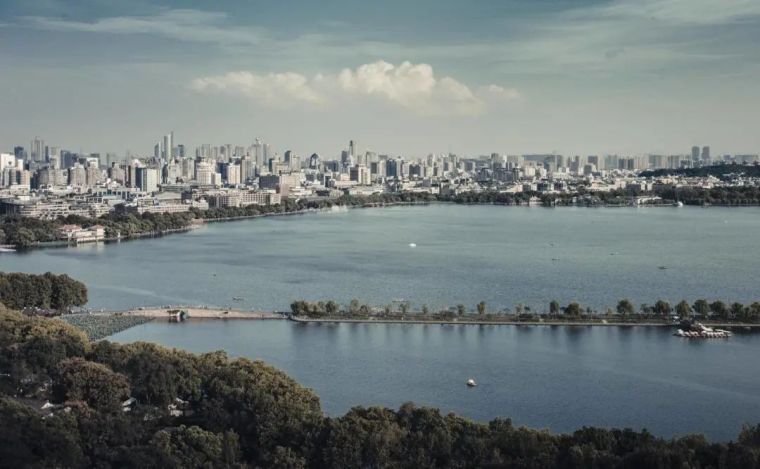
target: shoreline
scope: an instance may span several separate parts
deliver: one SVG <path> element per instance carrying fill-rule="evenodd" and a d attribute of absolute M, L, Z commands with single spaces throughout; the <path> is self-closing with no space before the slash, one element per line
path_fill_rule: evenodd
<path fill-rule="evenodd" d="M 391 202 L 380 202 L 352 205 L 346 204 L 317 209 L 313 208 L 292 211 L 265 213 L 250 215 L 216 218 L 195 218 L 188 227 L 145 232 L 126 237 L 117 238 L 113 237 L 91 242 L 74 243 L 65 240 L 41 242 L 24 248 L 12 247 L 10 252 L 21 253 L 38 249 L 63 248 L 78 247 L 88 245 L 95 245 L 118 244 L 122 242 L 144 239 L 160 238 L 173 234 L 190 232 L 207 224 L 237 221 L 260 218 L 334 212 L 335 207 L 341 211 L 345 210 L 405 206 L 449 205 L 476 206 L 518 207 L 531 208 L 628 208 L 632 209 L 647 208 L 675 208 L 673 204 L 644 204 L 640 205 L 612 204 L 585 205 L 581 204 L 554 204 L 550 205 L 522 203 L 476 202 L 459 202 L 447 200 L 431 200 L 427 201 Z M 702 205 L 684 205 L 688 207 L 707 208 L 713 207 L 726 208 L 735 208 L 758 207 L 760 204 L 704 204 Z"/>
<path fill-rule="evenodd" d="M 679 323 L 655 322 L 648 321 L 640 322 L 627 322 L 600 320 L 578 321 L 567 321 L 555 320 L 533 321 L 497 320 L 485 320 L 409 319 L 378 319 L 368 318 L 364 319 L 340 318 L 308 318 L 291 316 L 286 319 L 299 323 L 347 323 L 370 324 L 407 324 L 430 325 L 482 325 L 515 326 L 552 326 L 585 327 L 591 326 L 606 327 L 678 327 Z M 760 329 L 760 324 L 750 323 L 732 323 L 703 321 L 702 324 L 712 327 Z"/>
<path fill-rule="evenodd" d="M 286 320 L 298 323 L 400 324 L 437 325 L 476 325 L 521 326 L 613 327 L 660 327 L 677 328 L 679 323 L 648 320 L 637 322 L 618 321 L 613 319 L 561 320 L 552 319 L 523 321 L 507 319 L 497 319 L 489 320 L 476 318 L 452 319 L 420 319 L 412 317 L 402 318 L 352 318 L 348 317 L 314 318 L 295 316 L 288 312 L 242 310 L 244 309 L 195 306 L 173 306 L 169 308 L 157 307 L 134 308 L 121 311 L 102 311 L 76 314 L 81 315 L 109 317 L 118 316 L 145 317 L 171 320 L 178 311 L 185 311 L 188 315 L 186 320 L 224 320 L 228 319 L 241 320 Z M 704 325 L 712 327 L 750 329 L 760 329 L 760 323 L 725 322 L 715 321 L 701 321 Z"/>

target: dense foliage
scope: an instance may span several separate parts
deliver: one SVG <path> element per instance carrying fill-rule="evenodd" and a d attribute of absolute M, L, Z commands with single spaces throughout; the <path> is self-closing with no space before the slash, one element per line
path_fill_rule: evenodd
<path fill-rule="evenodd" d="M 49 272 L 42 275 L 18 273 L 0 273 L 0 302 L 6 306 L 13 309 L 32 308 L 63 310 L 75 306 L 81 306 L 87 303 L 87 289 L 84 284 L 65 275 L 56 275 Z"/>
<path fill-rule="evenodd" d="M 745 177 L 760 177 L 760 165 L 756 164 L 750 165 L 742 165 L 733 163 L 731 164 L 724 164 L 705 166 L 693 168 L 666 169 L 666 168 L 647 171 L 643 172 L 641 176 L 648 177 L 659 177 L 673 175 L 688 177 L 704 177 L 711 176 L 726 180 L 731 179 L 736 175 L 740 174 Z"/>
<path fill-rule="evenodd" d="M 290 306 L 291 314 L 298 318 L 325 319 L 365 319 L 369 318 L 395 320 L 450 321 L 455 318 L 459 321 L 527 322 L 542 321 L 598 322 L 611 320 L 617 323 L 646 323 L 650 322 L 671 323 L 674 314 L 683 319 L 693 319 L 731 323 L 760 323 L 760 302 L 755 301 L 747 305 L 737 302 L 728 303 L 718 300 L 709 303 L 706 299 L 698 299 L 691 305 L 685 299 L 674 305 L 665 300 L 658 300 L 652 305 L 644 303 L 637 308 L 629 299 L 621 299 L 614 310 L 609 308 L 605 311 L 599 311 L 573 301 L 563 307 L 556 299 L 550 302 L 547 310 L 532 311 L 530 307 L 520 304 L 516 305 L 513 311 L 506 309 L 496 311 L 488 309 L 488 305 L 483 300 L 474 306 L 474 310 L 470 310 L 463 304 L 437 311 L 431 311 L 426 304 L 414 310 L 408 302 L 398 302 L 380 307 L 371 306 L 353 298 L 347 305 L 341 305 L 334 301 L 294 301 Z"/>
<path fill-rule="evenodd" d="M 573 468 L 658 467 L 662 468 L 725 467 L 757 468 L 760 454 L 760 426 L 745 427 L 736 443 L 710 443 L 699 435 L 664 441 L 644 431 L 584 428 L 566 436 L 512 426 L 509 420 L 496 419 L 484 425 L 433 409 L 406 404 L 397 411 L 377 407 L 355 408 L 342 417 L 324 417 L 316 396 L 279 371 L 261 362 L 229 358 L 222 352 L 197 355 L 145 343 L 119 345 L 103 341 L 91 344 L 82 333 L 60 320 L 30 317 L 4 310 L 0 312 L 0 442 L 0 459 L 5 467 L 284 467 L 295 468 L 448 467 Z M 54 405 L 41 408 L 47 399 Z"/>

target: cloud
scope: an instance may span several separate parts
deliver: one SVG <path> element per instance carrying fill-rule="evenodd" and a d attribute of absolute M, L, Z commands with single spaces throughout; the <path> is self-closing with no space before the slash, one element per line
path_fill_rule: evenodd
<path fill-rule="evenodd" d="M 397 66 L 381 60 L 376 62 L 365 64 L 353 69 L 345 68 L 336 74 L 316 75 L 312 80 L 296 72 L 261 75 L 246 71 L 232 72 L 223 75 L 198 78 L 192 81 L 190 88 L 197 92 L 220 92 L 247 97 L 256 101 L 280 107 L 296 104 L 321 104 L 368 99 L 391 104 L 420 115 L 481 115 L 490 103 L 501 103 L 519 98 L 519 92 L 493 84 L 482 87 L 475 92 L 467 85 L 447 76 L 437 77 L 429 64 L 416 64 L 406 61 Z"/>
<path fill-rule="evenodd" d="M 350 94 L 380 97 L 405 108 L 411 109 L 421 114 L 477 114 L 482 112 L 483 102 L 473 94 L 468 86 L 450 77 L 436 78 L 432 67 L 427 64 L 413 64 L 407 61 L 397 66 L 381 60 L 373 63 L 361 65 L 354 70 L 343 69 L 338 76 L 338 81 L 342 90 Z"/>
<path fill-rule="evenodd" d="M 90 22 L 74 21 L 62 18 L 42 16 L 27 16 L 19 18 L 28 26 L 43 30 L 117 34 L 147 34 L 161 36 L 183 41 L 201 43 L 214 43 L 224 45 L 257 45 L 263 40 L 263 30 L 255 28 L 241 28 L 224 24 L 228 19 L 227 13 L 188 9 L 167 9 L 150 16 L 124 16 L 106 17 Z"/>
<path fill-rule="evenodd" d="M 260 75 L 245 71 L 239 71 L 217 76 L 206 77 L 193 80 L 190 85 L 191 89 L 197 92 L 218 92 L 236 95 L 241 95 L 274 107 L 289 107 L 295 104 L 305 104 L 318 105 L 324 102 L 325 98 L 311 86 L 310 80 L 300 74 L 291 72 Z M 319 81 L 318 76 L 314 81 Z"/>

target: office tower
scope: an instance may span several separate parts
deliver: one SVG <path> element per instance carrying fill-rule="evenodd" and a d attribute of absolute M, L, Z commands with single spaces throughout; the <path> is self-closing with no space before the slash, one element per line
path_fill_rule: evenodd
<path fill-rule="evenodd" d="M 173 155 L 173 139 L 174 141 L 173 131 L 163 137 L 162 154 L 159 156 L 163 159 L 167 161 L 172 159 Z"/>
<path fill-rule="evenodd" d="M 86 171 L 84 167 L 77 163 L 73 167 L 68 169 L 68 185 L 73 186 L 86 186 L 87 180 Z"/>
<path fill-rule="evenodd" d="M 208 185 L 212 184 L 213 176 L 215 172 L 214 166 L 210 163 L 204 161 L 196 162 L 195 175 L 196 180 L 199 184 Z"/>
<path fill-rule="evenodd" d="M 286 150 L 284 154 L 284 163 L 290 164 L 291 158 L 294 154 L 291 150 Z"/>
<path fill-rule="evenodd" d="M 185 158 L 185 145 L 183 144 L 178 144 L 177 147 L 177 156 L 180 158 Z"/>
<path fill-rule="evenodd" d="M 319 169 L 320 163 L 320 156 L 316 153 L 314 153 L 310 156 L 309 161 L 309 168 L 312 169 Z"/>
<path fill-rule="evenodd" d="M 43 140 L 36 136 L 31 142 L 30 155 L 30 160 L 36 162 L 45 162 L 45 145 Z"/>
<path fill-rule="evenodd" d="M 136 185 L 142 192 L 152 193 L 158 191 L 158 169 L 141 167 L 136 169 Z"/>
<path fill-rule="evenodd" d="M 710 147 L 708 146 L 703 146 L 702 149 L 701 155 L 701 159 L 705 162 L 709 162 L 710 158 Z"/>
<path fill-rule="evenodd" d="M 692 161 L 699 161 L 700 154 L 700 150 L 698 146 L 693 146 L 691 150 L 691 153 Z"/>
<path fill-rule="evenodd" d="M 356 154 L 356 150 L 354 141 L 350 139 L 348 152 L 352 159 L 355 158 Z"/>
<path fill-rule="evenodd" d="M 24 147 L 20 146 L 15 146 L 14 149 L 14 155 L 17 159 L 21 159 L 21 160 L 25 159 L 25 154 Z"/>
<path fill-rule="evenodd" d="M 160 160 L 162 155 L 162 142 L 159 142 L 155 144 L 154 149 L 154 159 L 156 160 Z"/>

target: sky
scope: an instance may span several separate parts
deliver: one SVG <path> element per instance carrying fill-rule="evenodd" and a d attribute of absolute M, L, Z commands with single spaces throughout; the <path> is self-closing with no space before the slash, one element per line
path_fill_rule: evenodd
<path fill-rule="evenodd" d="M 760 0 L 484 0 L 284 1 L 0 0 L 0 150 L 7 151 L 40 135 L 48 144 L 75 151 L 149 154 L 160 137 L 173 129 L 176 141 L 192 149 L 201 143 L 250 145 L 257 136 L 278 150 L 333 157 L 355 140 L 359 149 L 384 154 L 418 156 L 449 151 L 464 155 L 541 153 L 600 154 L 688 153 L 692 145 L 710 145 L 713 154 L 760 153 Z"/>

